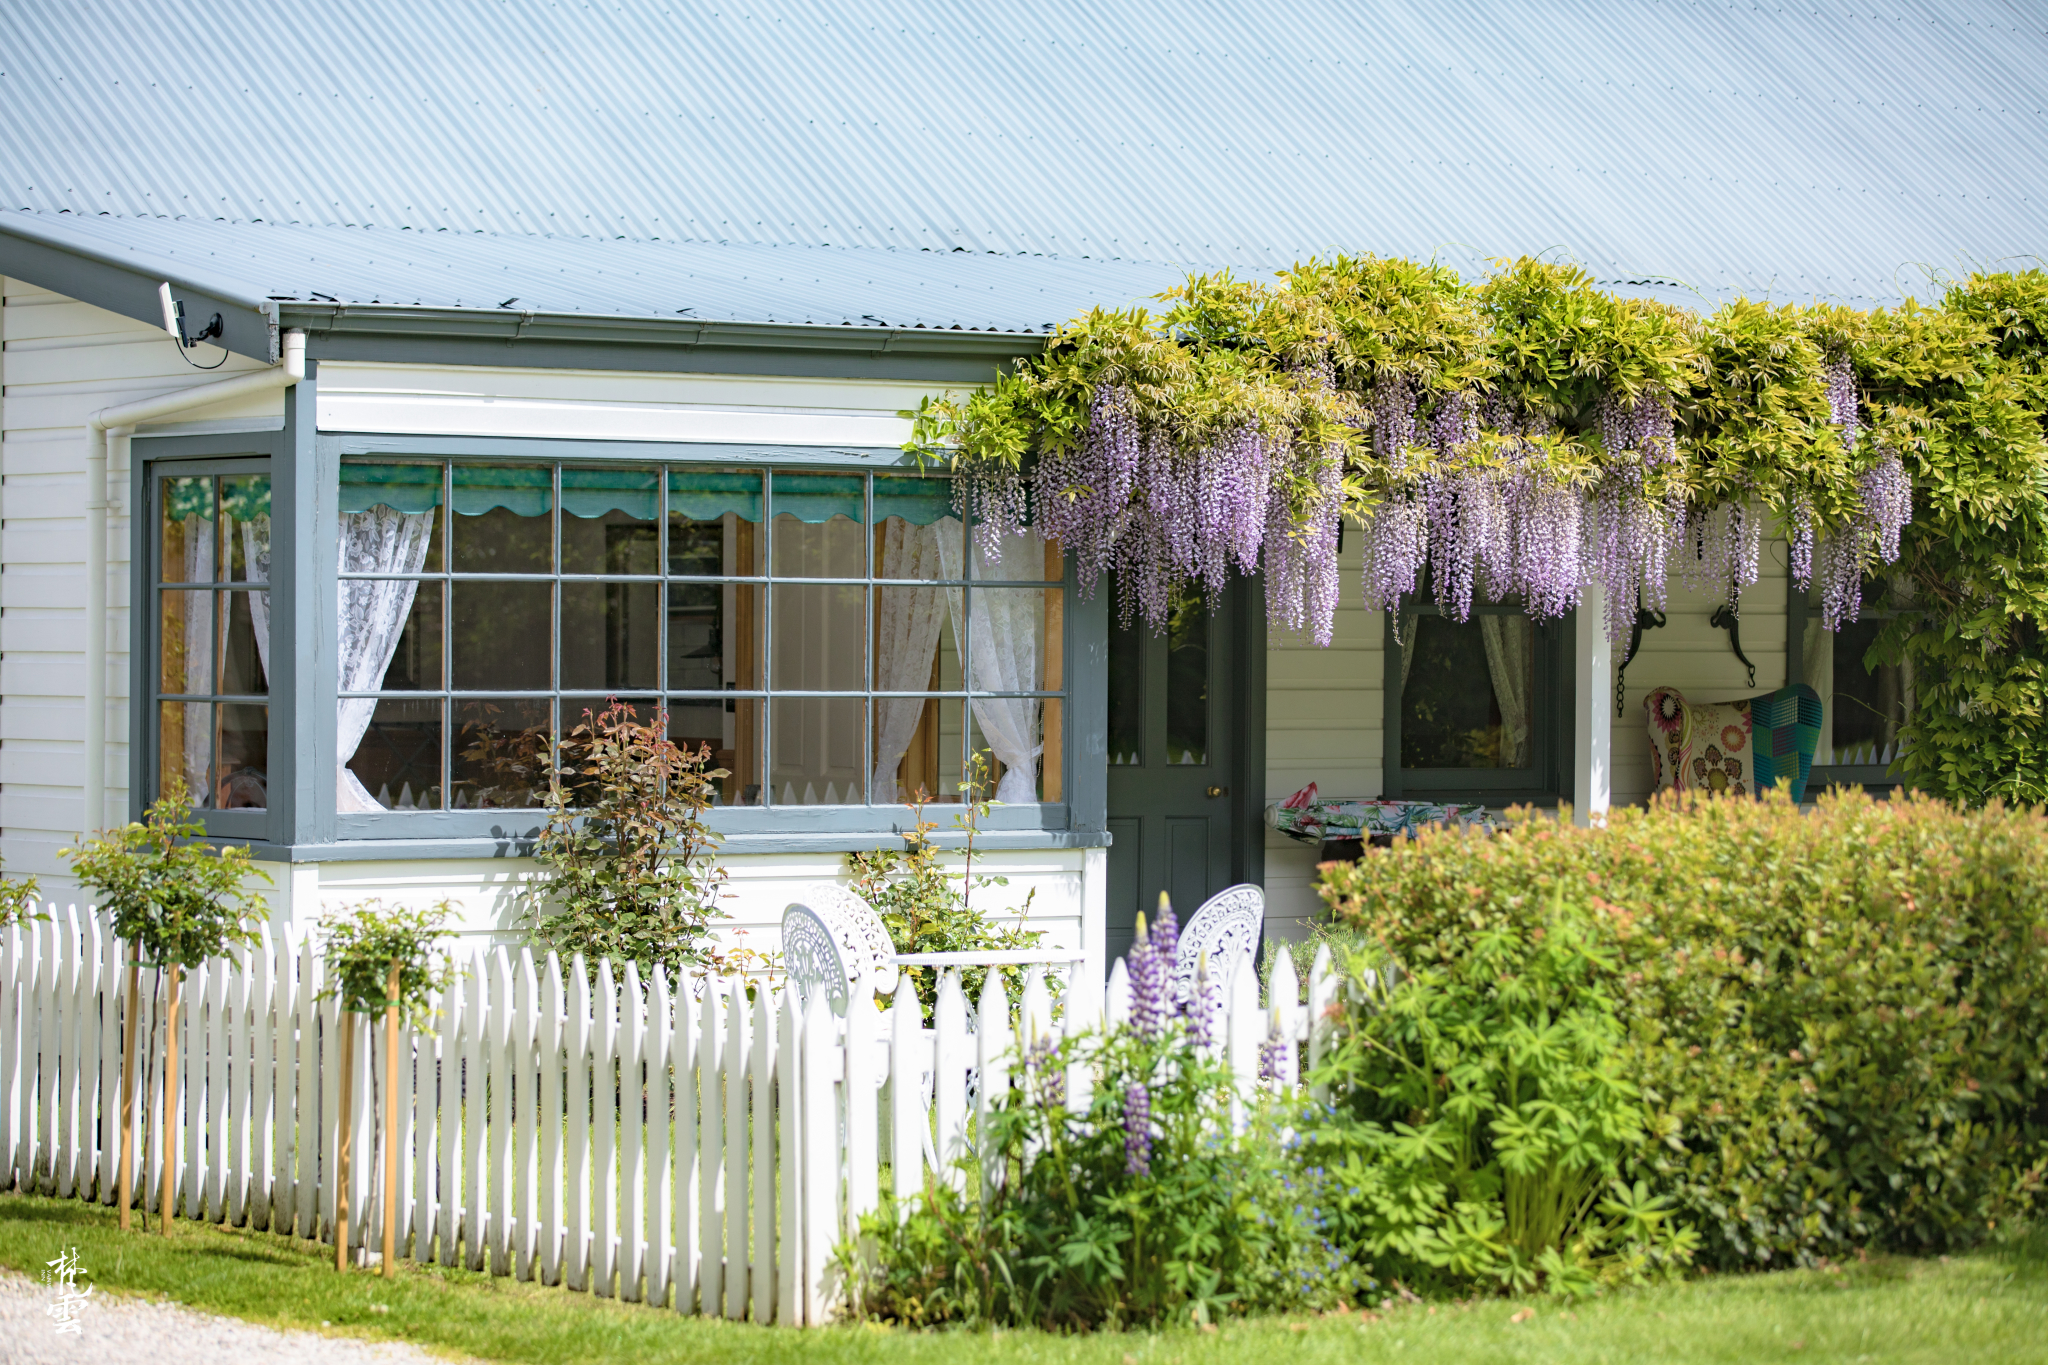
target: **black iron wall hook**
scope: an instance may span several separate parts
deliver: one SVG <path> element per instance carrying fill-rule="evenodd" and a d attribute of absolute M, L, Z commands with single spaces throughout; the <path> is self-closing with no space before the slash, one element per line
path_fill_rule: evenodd
<path fill-rule="evenodd" d="M 1747 668 L 1747 686 L 1753 689 L 1756 684 L 1756 665 L 1744 654 L 1739 633 L 1739 611 L 1736 600 L 1732 599 L 1715 610 L 1709 621 L 1710 627 L 1724 629 L 1728 632 L 1732 649 L 1737 658 Z"/>
<path fill-rule="evenodd" d="M 1643 632 L 1647 629 L 1664 627 L 1667 623 L 1666 613 L 1651 611 L 1639 604 L 1632 625 L 1628 647 L 1617 674 L 1617 702 L 1616 719 L 1625 719 L 1626 684 L 1625 679 L 1626 670 L 1640 648 Z"/>

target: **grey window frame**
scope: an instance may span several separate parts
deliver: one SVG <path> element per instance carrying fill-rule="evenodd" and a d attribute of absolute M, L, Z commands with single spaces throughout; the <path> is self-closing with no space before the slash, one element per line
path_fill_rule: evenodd
<path fill-rule="evenodd" d="M 1463 797 L 1493 805 L 1517 803 L 1552 805 L 1562 800 L 1569 787 L 1570 723 L 1571 703 L 1575 685 L 1571 644 L 1575 637 L 1575 611 L 1551 621 L 1532 621 L 1536 636 L 1535 694 L 1532 723 L 1533 762 L 1528 769 L 1403 769 L 1400 764 L 1403 643 L 1395 639 L 1395 613 L 1382 611 L 1384 637 L 1382 796 L 1386 799 L 1448 801 Z M 1474 601 L 1472 615 L 1527 615 L 1521 604 Z M 1426 592 L 1408 606 L 1417 616 L 1439 616 L 1443 614 Z"/>
<path fill-rule="evenodd" d="M 345 460 L 522 463 L 632 467 L 741 468 L 823 474 L 925 473 L 899 450 L 840 450 L 719 444 L 468 437 L 411 437 L 322 432 L 317 439 L 321 506 L 314 521 L 315 563 L 339 563 L 339 468 Z M 316 797 L 337 841 L 487 840 L 525 842 L 537 834 L 542 818 L 532 808 L 344 814 L 334 810 L 337 760 L 332 742 L 316 754 Z M 1077 612 L 1072 556 L 1065 555 L 1062 578 L 1014 585 L 1063 588 L 1062 647 L 1064 689 L 983 696 L 1029 696 L 1061 701 L 1063 801 L 995 806 L 981 823 L 991 834 L 1066 831 L 1070 826 L 1082 718 L 1076 714 L 1080 635 L 1093 614 Z M 712 827 L 727 836 L 824 835 L 890 835 L 908 828 L 913 818 L 908 804 L 881 805 L 718 807 L 707 818 Z M 966 690 L 952 694 L 875 692 L 870 649 L 860 691 L 827 692 L 774 689 L 766 667 L 760 690 L 691 694 L 654 689 L 651 695 L 667 701 L 760 699 L 764 760 L 772 743 L 771 700 L 777 697 L 861 697 L 869 719 L 863 743 L 864 768 L 872 769 L 872 709 L 874 697 L 935 695 L 966 702 Z M 772 630 L 773 592 L 765 590 L 775 582 L 875 584 L 872 535 L 864 537 L 869 576 L 858 579 L 776 579 L 771 573 L 708 582 L 749 581 L 763 586 L 764 637 Z M 308 704 L 325 710 L 331 736 L 337 690 L 334 639 L 311 643 L 326 663 L 319 671 L 323 691 Z M 323 605 L 319 619 L 334 620 L 340 574 L 322 574 Z M 555 581 L 556 637 L 560 630 L 559 583 L 616 578 L 611 575 L 564 575 L 557 571 L 530 577 Z M 662 575 L 644 581 L 666 583 L 666 477 L 659 482 Z M 591 696 L 589 691 L 561 689 L 557 659 L 550 664 L 550 699 Z M 459 696 L 445 672 L 441 692 L 385 693 L 410 699 Z M 772 478 L 764 479 L 763 527 L 773 524 Z M 442 574 L 416 576 L 450 582 L 452 567 L 444 555 Z M 872 513 L 872 479 L 864 481 L 864 503 Z M 512 697 L 516 692 L 494 689 L 476 696 Z M 666 648 L 661 648 L 661 682 L 666 682 Z M 870 591 L 868 635 L 872 636 L 873 595 Z M 553 479 L 559 508 L 560 474 Z M 968 555 L 971 586 L 975 555 Z M 773 570 L 764 546 L 764 569 Z"/>
<path fill-rule="evenodd" d="M 155 600 L 160 528 L 156 488 L 162 477 L 267 471 L 271 481 L 270 665 L 268 671 L 268 754 L 265 810 L 196 811 L 194 817 L 213 839 L 269 850 L 289 845 L 305 809 L 299 798 L 302 702 L 299 692 L 309 673 L 290 647 L 300 613 L 293 596 L 296 559 L 306 546 L 300 518 L 293 511 L 299 480 L 294 444 L 310 411 L 310 392 L 304 405 L 287 400 L 285 423 L 249 423 L 253 430 L 147 433 L 130 437 L 126 505 L 129 510 L 129 668 L 128 819 L 140 820 L 156 794 L 160 740 L 156 699 L 161 625 Z"/>

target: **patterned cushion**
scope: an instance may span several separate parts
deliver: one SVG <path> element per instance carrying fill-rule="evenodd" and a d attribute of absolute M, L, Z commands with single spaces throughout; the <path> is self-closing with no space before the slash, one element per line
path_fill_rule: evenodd
<path fill-rule="evenodd" d="M 1651 743 L 1654 787 L 1754 796 L 1764 789 L 1784 784 L 1795 802 L 1803 799 L 1820 733 L 1821 703 L 1814 689 L 1801 684 L 1756 697 L 1718 704 L 1689 704 L 1677 689 L 1666 687 L 1653 690 L 1644 702 Z"/>

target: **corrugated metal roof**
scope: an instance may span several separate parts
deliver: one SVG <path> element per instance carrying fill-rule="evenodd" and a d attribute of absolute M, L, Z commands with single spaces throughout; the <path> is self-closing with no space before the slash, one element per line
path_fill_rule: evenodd
<path fill-rule="evenodd" d="M 395 294 L 471 289 L 470 272 L 517 271 L 501 298 L 589 276 L 563 240 L 888 248 L 918 282 L 908 295 L 948 300 L 927 322 L 957 315 L 954 254 L 1023 256 L 1049 302 L 994 316 L 1065 316 L 1091 295 L 1054 262 L 1075 259 L 1271 268 L 1329 249 L 1469 258 L 1562 249 L 1609 281 L 1667 280 L 1705 292 L 1890 300 L 1936 272 L 2037 257 L 2048 242 L 2048 22 L 2042 9 L 1983 0 L 1787 9 L 1749 3 L 1444 0 L 1160 4 L 1157 0 L 915 0 L 734 5 L 724 0 L 439 0 L 280 7 L 263 0 L 30 0 L 0 8 L 0 206 L 47 212 L 360 229 L 368 242 L 411 228 L 421 246 L 307 252 L 340 279 L 354 267 L 417 270 Z M 833 302 L 788 305 L 770 288 L 716 294 L 731 314 L 873 312 L 847 303 L 891 270 L 846 251 L 808 257 Z M 455 265 L 434 233 L 495 238 Z M 747 268 L 706 269 L 708 277 L 758 284 Z M 806 289 L 812 268 L 783 268 L 776 279 Z"/>
<path fill-rule="evenodd" d="M 1040 333 L 1089 306 L 1124 307 L 1178 283 L 1181 271 L 1156 264 L 955 252 L 621 240 L 63 214 L 0 213 L 0 224 L 173 279 L 241 298 L 719 321 Z"/>

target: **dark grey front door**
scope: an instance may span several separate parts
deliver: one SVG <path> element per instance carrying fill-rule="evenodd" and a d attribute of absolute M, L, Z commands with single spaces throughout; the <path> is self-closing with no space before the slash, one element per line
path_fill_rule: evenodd
<path fill-rule="evenodd" d="M 1108 858 L 1107 951 L 1110 963 L 1127 951 L 1141 909 L 1150 917 L 1160 891 L 1168 892 L 1182 921 L 1215 891 L 1262 874 L 1261 784 L 1246 775 L 1263 767 L 1264 697 L 1263 612 L 1252 629 L 1253 603 L 1262 606 L 1257 583 L 1239 582 L 1228 589 L 1214 612 L 1197 590 L 1175 597 L 1167 630 L 1156 634 L 1141 622 L 1112 631 L 1109 658 L 1108 826 L 1113 839 Z"/>

